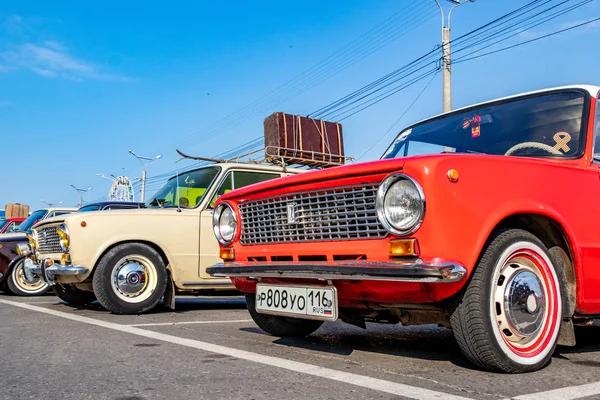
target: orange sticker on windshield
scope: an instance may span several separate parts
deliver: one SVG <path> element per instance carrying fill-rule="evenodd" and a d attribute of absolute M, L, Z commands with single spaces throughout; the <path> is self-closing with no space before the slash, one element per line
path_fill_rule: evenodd
<path fill-rule="evenodd" d="M 481 120 L 480 116 L 475 116 L 471 121 L 471 129 L 472 135 L 471 133 L 472 138 L 475 138 L 480 136 L 480 124 Z"/>

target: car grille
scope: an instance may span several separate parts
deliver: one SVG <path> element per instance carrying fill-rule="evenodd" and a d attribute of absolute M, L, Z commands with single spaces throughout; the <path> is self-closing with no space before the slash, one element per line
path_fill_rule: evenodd
<path fill-rule="evenodd" d="M 37 247 L 38 251 L 42 254 L 49 254 L 62 253 L 62 250 L 60 246 L 60 238 L 54 226 L 49 228 L 44 228 L 37 231 Z"/>
<path fill-rule="evenodd" d="M 380 224 L 376 214 L 375 200 L 379 183 L 373 183 L 303 192 L 239 203 L 242 222 L 241 244 L 246 245 L 273 243 L 327 241 L 362 239 L 376 239 L 385 237 L 389 232 Z"/>

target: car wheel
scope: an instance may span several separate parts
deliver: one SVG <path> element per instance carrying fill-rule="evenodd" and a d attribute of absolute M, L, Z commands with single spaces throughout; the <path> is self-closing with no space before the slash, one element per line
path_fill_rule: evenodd
<path fill-rule="evenodd" d="M 39 277 L 35 277 L 33 281 L 27 280 L 23 270 L 24 262 L 20 261 L 14 266 L 6 279 L 6 287 L 9 293 L 19 296 L 38 296 L 46 293 L 49 289 L 49 285 L 43 281 Z"/>
<path fill-rule="evenodd" d="M 323 321 L 292 318 L 265 314 L 261 314 L 256 311 L 256 297 L 255 293 L 245 293 L 247 308 L 254 322 L 264 331 L 274 336 L 285 337 L 304 337 L 309 335 L 316 331 L 323 323 Z"/>
<path fill-rule="evenodd" d="M 164 261 L 157 251 L 147 245 L 139 243 L 127 243 L 116 246 L 105 254 L 97 265 L 93 279 L 93 288 L 100 304 L 107 309 L 116 314 L 135 314 L 148 311 L 155 307 L 164 295 L 167 286 L 168 278 Z"/>
<path fill-rule="evenodd" d="M 78 288 L 74 285 L 66 285 L 56 284 L 52 286 L 54 292 L 60 299 L 69 304 L 74 305 L 88 305 L 96 300 L 94 293 L 90 291 L 85 291 Z"/>
<path fill-rule="evenodd" d="M 477 366 L 486 370 L 513 373 L 529 372 L 540 369 L 548 363 L 555 349 L 562 319 L 563 295 L 560 283 L 565 271 L 557 269 L 544 244 L 537 237 L 526 231 L 514 229 L 494 232 L 474 271 L 471 279 L 459 302 L 454 309 L 450 319 L 453 332 L 459 346 L 467 358 Z"/>

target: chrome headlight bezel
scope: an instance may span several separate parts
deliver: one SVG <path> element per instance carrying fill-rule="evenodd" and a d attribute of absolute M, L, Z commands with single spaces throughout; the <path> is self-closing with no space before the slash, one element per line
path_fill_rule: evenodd
<path fill-rule="evenodd" d="M 61 249 L 64 253 L 68 252 L 70 247 L 70 237 L 69 232 L 67 226 L 63 223 L 56 227 L 56 231 L 60 239 L 59 242 Z"/>
<path fill-rule="evenodd" d="M 235 239 L 238 230 L 239 224 L 236 213 L 232 207 L 226 202 L 221 202 L 215 209 L 213 213 L 213 231 L 219 243 L 226 246 L 232 243 Z M 221 228 L 221 218 L 223 214 L 227 210 L 229 210 L 233 216 L 234 226 L 233 232 L 230 239 L 226 238 L 222 235 Z"/>
<path fill-rule="evenodd" d="M 36 249 L 37 235 L 35 230 L 30 232 L 32 233 L 26 233 L 26 236 L 28 240 L 29 244 L 33 253 Z"/>
<path fill-rule="evenodd" d="M 400 173 L 386 177 L 381 184 L 376 195 L 376 210 L 377 216 L 382 225 L 390 232 L 399 236 L 405 236 L 413 233 L 418 230 L 422 223 L 424 218 L 426 205 L 424 193 L 421 187 L 415 179 L 405 174 Z M 401 180 L 405 180 L 412 184 L 418 195 L 420 204 L 415 221 L 411 226 L 403 227 L 396 227 L 388 218 L 385 211 L 385 200 L 389 190 L 393 185 Z"/>
<path fill-rule="evenodd" d="M 18 243 L 15 250 L 16 250 L 17 255 L 21 256 L 26 257 L 30 256 L 33 252 L 30 244 L 28 243 L 22 242 L 24 243 Z"/>

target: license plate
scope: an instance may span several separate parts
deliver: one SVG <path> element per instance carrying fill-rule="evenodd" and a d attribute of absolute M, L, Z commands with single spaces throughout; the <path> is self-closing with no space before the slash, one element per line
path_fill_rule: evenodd
<path fill-rule="evenodd" d="M 275 285 L 256 284 L 256 309 L 259 313 L 276 315 L 293 316 L 298 318 L 336 321 L 338 312 L 337 307 L 337 292 L 335 287 L 301 286 Z"/>

